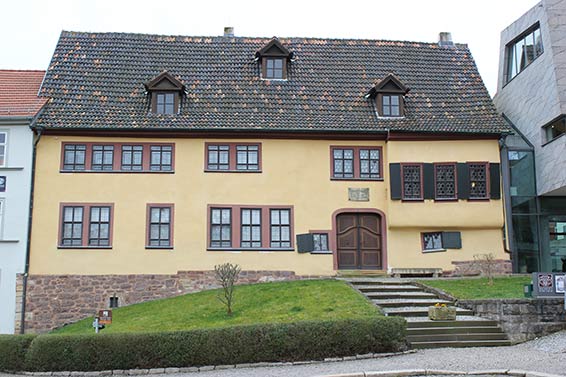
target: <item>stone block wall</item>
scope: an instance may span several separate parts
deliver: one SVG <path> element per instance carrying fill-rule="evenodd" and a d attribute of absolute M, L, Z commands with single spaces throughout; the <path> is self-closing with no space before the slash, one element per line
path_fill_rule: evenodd
<path fill-rule="evenodd" d="M 169 275 L 29 275 L 26 300 L 25 333 L 42 333 L 93 315 L 100 309 L 108 308 L 110 297 L 115 295 L 119 300 L 119 307 L 151 300 L 164 298 L 219 287 L 215 279 L 214 271 L 180 271 L 176 274 Z M 237 284 L 316 278 L 314 276 L 300 276 L 291 271 L 242 271 Z M 18 276 L 17 290 L 21 293 L 23 282 L 23 276 Z M 20 331 L 19 315 L 16 321 L 16 332 Z"/>
<path fill-rule="evenodd" d="M 501 300 L 497 299 L 483 300 L 462 300 L 458 301 L 458 306 L 473 310 L 475 314 L 485 318 L 499 321 L 502 327 L 512 341 L 517 342 L 524 341 L 565 329 L 566 329 L 566 311 L 564 308 L 564 299 L 558 298 L 538 298 L 534 299 L 509 299 Z"/>
<path fill-rule="evenodd" d="M 454 266 L 454 270 L 448 273 L 443 273 L 444 276 L 448 275 L 451 276 L 471 276 L 482 275 L 482 270 L 483 268 L 482 263 L 486 263 L 485 262 L 474 260 L 469 261 L 453 261 L 452 263 Z M 491 267 L 493 275 L 506 275 L 512 273 L 512 264 L 510 260 L 494 260 L 491 262 Z"/>

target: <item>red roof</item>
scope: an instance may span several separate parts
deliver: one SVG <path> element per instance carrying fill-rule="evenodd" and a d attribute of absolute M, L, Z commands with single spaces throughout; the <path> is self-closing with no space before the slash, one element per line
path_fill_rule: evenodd
<path fill-rule="evenodd" d="M 41 98 L 37 96 L 45 73 L 45 71 L 39 70 L 0 70 L 0 117 L 25 116 L 34 116 L 48 100 L 45 98 Z"/>

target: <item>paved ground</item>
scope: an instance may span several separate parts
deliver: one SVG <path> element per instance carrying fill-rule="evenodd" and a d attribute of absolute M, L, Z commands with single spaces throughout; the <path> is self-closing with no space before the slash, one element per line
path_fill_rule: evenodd
<path fill-rule="evenodd" d="M 466 371 L 493 370 L 522 370 L 547 373 L 566 376 L 566 330 L 555 334 L 515 346 L 486 348 L 450 348 L 423 350 L 414 353 L 384 358 L 290 366 L 251 368 L 237 368 L 222 370 L 215 370 L 195 373 L 152 375 L 152 377 L 207 377 L 211 376 L 220 377 L 304 377 L 321 376 L 340 373 L 347 373 L 415 369 Z M 0 374 L 0 377 L 14 377 L 6 374 Z"/>

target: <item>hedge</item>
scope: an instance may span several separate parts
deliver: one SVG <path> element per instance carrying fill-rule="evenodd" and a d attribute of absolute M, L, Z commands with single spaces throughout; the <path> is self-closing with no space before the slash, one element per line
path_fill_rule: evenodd
<path fill-rule="evenodd" d="M 406 324 L 403 318 L 387 317 L 377 317 L 368 319 L 325 321 L 309 321 L 281 324 L 262 324 L 222 328 L 160 333 L 140 333 L 76 335 L 43 335 L 35 338 L 26 356 L 25 369 L 29 371 L 89 371 L 119 369 L 138 369 L 233 364 L 278 361 L 320 360 L 325 358 L 360 354 L 396 351 L 405 347 Z"/>
<path fill-rule="evenodd" d="M 0 371 L 20 371 L 25 369 L 25 357 L 29 347 L 36 335 L 0 335 Z"/>

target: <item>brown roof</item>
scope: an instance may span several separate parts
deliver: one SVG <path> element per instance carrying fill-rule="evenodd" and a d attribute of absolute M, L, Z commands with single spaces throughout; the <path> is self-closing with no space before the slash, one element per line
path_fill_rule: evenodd
<path fill-rule="evenodd" d="M 37 113 L 48 100 L 45 98 L 38 98 L 38 94 L 45 72 L 41 70 L 0 70 L 0 117 L 25 116 L 35 116 Z"/>

